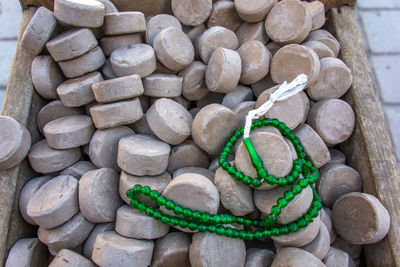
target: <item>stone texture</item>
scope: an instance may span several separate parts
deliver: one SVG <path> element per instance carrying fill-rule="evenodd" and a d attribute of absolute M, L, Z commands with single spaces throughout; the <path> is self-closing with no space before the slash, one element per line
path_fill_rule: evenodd
<path fill-rule="evenodd" d="M 208 169 L 203 168 L 199 167 L 186 167 L 176 170 L 173 174 L 173 176 L 174 178 L 183 174 L 188 173 L 194 173 L 199 174 L 204 176 L 214 183 L 214 172 Z"/>
<path fill-rule="evenodd" d="M 6 170 L 16 166 L 26 157 L 30 148 L 31 144 L 31 136 L 27 129 L 12 118 L 7 116 L 0 116 L 0 170 Z"/>
<path fill-rule="evenodd" d="M 150 266 L 154 245 L 153 241 L 147 240 L 140 240 L 123 237 L 114 232 L 105 232 L 98 235 L 93 250 L 92 259 L 98 266 L 108 266 L 131 267 L 133 261 L 138 266 Z"/>
<path fill-rule="evenodd" d="M 171 153 L 169 160 L 168 167 L 168 172 L 173 173 L 177 170 L 186 167 L 199 167 L 208 168 L 209 164 L 208 155 L 201 149 L 192 141 L 186 141 L 181 144 L 172 148 Z"/>
<path fill-rule="evenodd" d="M 112 103 L 100 105 L 96 105 L 90 108 L 90 114 L 92 118 L 97 129 L 104 129 L 133 123 L 141 118 L 143 115 L 142 107 L 138 98 L 133 98 L 133 99 Z"/>
<path fill-rule="evenodd" d="M 89 161 L 78 161 L 78 162 L 71 166 L 63 170 L 60 174 L 61 175 L 70 175 L 78 179 L 80 179 L 83 175 L 89 171 L 95 170 L 97 168 Z"/>
<path fill-rule="evenodd" d="M 269 38 L 266 33 L 265 30 L 264 22 L 260 22 L 254 23 L 244 22 L 238 27 L 235 33 L 239 41 L 240 45 L 248 41 L 255 40 L 259 41 L 265 45 L 268 42 Z"/>
<path fill-rule="evenodd" d="M 210 154 L 215 154 L 219 153 L 223 146 L 226 140 L 237 127 L 237 121 L 236 117 L 232 111 L 225 107 L 221 105 L 217 104 L 212 104 L 201 109 L 194 119 L 192 126 L 192 137 L 195 143 L 201 148 Z M 211 128 L 214 131 L 210 131 Z"/>
<path fill-rule="evenodd" d="M 167 235 L 157 240 L 155 244 L 151 266 L 154 267 L 166 267 L 179 266 L 183 267 L 186 266 L 190 266 L 189 257 L 189 249 L 191 242 L 191 238 L 189 234 L 178 232 L 172 232 Z"/>
<path fill-rule="evenodd" d="M 319 41 L 323 43 L 330 48 L 333 52 L 335 57 L 338 57 L 340 49 L 340 45 L 338 41 L 336 39 L 331 33 L 327 31 L 322 29 L 318 29 L 311 32 L 307 38 L 306 41 Z"/>
<path fill-rule="evenodd" d="M 319 1 L 314 1 L 312 2 L 305 2 L 306 6 L 310 13 L 312 18 L 312 26 L 311 30 L 315 30 L 321 28 L 325 23 L 325 10 L 323 2 Z"/>
<path fill-rule="evenodd" d="M 355 267 L 356 265 L 353 260 L 347 253 L 337 249 L 333 247 L 331 247 L 328 252 L 325 258 L 324 257 L 324 262 L 327 267 Z"/>
<path fill-rule="evenodd" d="M 242 21 L 237 12 L 234 3 L 230 1 L 218 1 L 213 4 L 213 6 L 212 11 L 209 18 L 208 19 L 207 23 L 207 27 L 210 28 L 214 26 L 221 26 L 231 30 L 234 31 L 238 28 Z"/>
<path fill-rule="evenodd" d="M 83 256 L 84 256 L 89 259 L 91 259 L 95 242 L 98 235 L 105 232 L 110 231 L 114 231 L 115 227 L 115 222 L 111 222 L 113 223 L 106 223 L 96 224 L 96 226 L 95 226 L 86 240 L 83 245 L 82 252 Z"/>
<path fill-rule="evenodd" d="M 267 76 L 255 83 L 251 85 L 253 92 L 256 97 L 259 97 L 264 91 L 277 85 L 272 79 L 270 74 L 267 75 Z"/>
<path fill-rule="evenodd" d="M 31 68 L 32 82 L 34 85 L 36 92 L 44 98 L 49 99 L 54 99 L 58 98 L 56 87 L 64 81 L 64 77 L 55 61 L 49 56 L 38 56 L 33 60 Z"/>
<path fill-rule="evenodd" d="M 337 236 L 335 240 L 332 244 L 332 248 L 333 247 L 346 253 L 354 260 L 358 259 L 360 257 L 362 248 L 362 245 L 352 244 L 349 243 L 338 236 Z"/>
<path fill-rule="evenodd" d="M 250 248 L 246 250 L 246 261 L 244 267 L 260 267 L 269 266 L 271 265 L 275 255 L 275 253 L 271 251 L 266 249 L 256 248 Z"/>
<path fill-rule="evenodd" d="M 272 263 L 271 267 L 291 267 L 310 266 L 321 267 L 325 266 L 321 261 L 310 253 L 304 250 L 297 248 L 289 247 L 287 248 L 283 248 L 278 251 Z"/>
<path fill-rule="evenodd" d="M 70 250 L 66 249 L 62 249 L 62 250 L 58 252 L 54 259 L 53 259 L 49 265 L 49 267 L 66 267 L 70 266 L 79 267 L 94 267 L 94 265 L 91 261 L 79 254 Z"/>
<path fill-rule="evenodd" d="M 152 17 L 147 21 L 146 30 L 145 37 L 146 35 L 146 42 L 151 45 L 152 45 L 155 37 L 160 31 L 169 27 L 174 27 L 180 30 L 182 30 L 182 26 L 178 19 L 171 15 L 167 14 L 159 14 L 157 15 Z"/>
<path fill-rule="evenodd" d="M 251 1 L 241 0 L 236 0 L 235 2 L 234 0 L 235 6 L 240 17 L 247 22 L 258 22 L 264 20 L 265 17 L 270 10 L 277 2 L 277 0 L 255 0 Z"/>
<path fill-rule="evenodd" d="M 142 239 L 156 239 L 160 238 L 164 236 L 168 233 L 169 227 L 168 225 L 164 224 L 159 220 L 153 218 L 128 205 L 123 205 L 118 209 L 116 217 L 116 222 L 115 231 L 122 236 L 131 238 Z"/>
<path fill-rule="evenodd" d="M 336 201 L 332 209 L 332 221 L 335 229 L 341 238 L 352 244 L 362 244 L 360 245 L 377 243 L 385 237 L 389 230 L 390 224 L 390 217 L 388 212 L 376 197 L 365 193 L 355 192 L 343 195 Z"/>
<path fill-rule="evenodd" d="M 89 221 L 95 223 L 102 223 L 115 221 L 116 212 L 123 202 L 118 195 L 119 181 L 119 176 L 117 172 L 109 168 L 103 168 L 87 172 L 79 181 L 79 206 L 83 216 Z"/>
<path fill-rule="evenodd" d="M 209 92 L 208 88 L 205 85 L 204 81 L 205 73 L 207 66 L 200 61 L 195 61 L 184 69 L 179 72 L 178 76 L 183 77 L 182 88 L 182 95 L 187 99 L 192 101 L 201 99 L 205 97 Z"/>
<path fill-rule="evenodd" d="M 75 28 L 62 33 L 57 36 L 46 43 L 46 47 L 52 57 L 56 61 L 63 61 L 75 58 L 80 56 L 86 53 L 97 46 L 98 42 L 90 29 L 84 28 Z"/>
<path fill-rule="evenodd" d="M 255 109 L 256 102 L 254 101 L 245 101 L 238 104 L 233 108 L 233 112 L 234 112 L 238 120 L 238 126 L 244 126 L 245 123 L 245 119 L 248 114 L 248 112 Z"/>
<path fill-rule="evenodd" d="M 321 42 L 317 41 L 306 41 L 308 42 L 304 42 L 302 45 L 306 46 L 314 50 L 314 51 L 318 56 L 320 59 L 328 57 L 335 57 L 334 53 L 333 52 L 328 46 Z"/>
<path fill-rule="evenodd" d="M 182 85 L 183 79 L 175 75 L 167 74 L 163 74 L 155 73 L 143 79 L 144 95 L 152 97 L 168 97 L 168 98 L 181 96 L 182 91 Z"/>
<path fill-rule="evenodd" d="M 104 17 L 104 31 L 106 35 L 119 35 L 135 33 L 144 32 L 146 31 L 146 23 L 144 14 L 142 12 L 134 11 L 127 11 L 123 12 L 118 12 L 106 14 Z"/>
<path fill-rule="evenodd" d="M 120 141 L 118 147 L 118 154 L 117 161 L 120 168 L 129 173 L 134 175 L 141 176 L 151 175 L 152 176 L 161 174 L 167 169 L 170 152 L 170 146 L 167 144 L 151 136 L 141 135 L 124 136 Z"/>
<path fill-rule="evenodd" d="M 156 68 L 156 62 L 155 53 L 152 47 L 148 45 L 144 44 L 128 44 L 117 49 L 112 52 L 110 58 L 111 63 L 114 73 L 118 76 L 124 76 L 132 74 L 139 74 L 141 78 L 145 77 L 153 73 Z"/>
<path fill-rule="evenodd" d="M 317 235 L 313 241 L 302 248 L 312 254 L 319 259 L 322 260 L 324 259 L 330 248 L 330 238 L 328 230 L 324 223 L 321 222 L 319 231 Z"/>
<path fill-rule="evenodd" d="M 195 26 L 200 24 L 206 21 L 210 14 L 212 10 L 212 0 L 172 0 L 171 5 L 174 16 L 178 18 L 181 23 L 186 25 Z"/>
<path fill-rule="evenodd" d="M 105 9 L 104 5 L 101 2 L 93 0 L 56 0 L 54 4 L 54 14 L 56 18 L 60 21 L 73 26 L 80 27 L 94 28 L 102 26 L 104 17 Z"/>
<path fill-rule="evenodd" d="M 190 246 L 189 254 L 191 266 L 195 267 L 214 266 L 223 266 L 240 267 L 244 266 L 246 258 L 246 250 L 244 240 L 230 238 L 206 232 L 207 233 L 197 233 L 193 235 L 193 240 Z"/>
<path fill-rule="evenodd" d="M 142 38 L 140 34 L 123 34 L 125 35 L 113 36 L 105 36 L 100 39 L 100 45 L 106 57 L 111 55 L 113 51 L 121 47 L 132 44 L 137 44 L 142 43 Z"/>
<path fill-rule="evenodd" d="M 4 266 L 7 267 L 26 266 L 43 267 L 47 266 L 47 250 L 45 245 L 40 242 L 37 238 L 24 238 L 26 239 L 21 239 L 14 243 L 9 252 Z"/>

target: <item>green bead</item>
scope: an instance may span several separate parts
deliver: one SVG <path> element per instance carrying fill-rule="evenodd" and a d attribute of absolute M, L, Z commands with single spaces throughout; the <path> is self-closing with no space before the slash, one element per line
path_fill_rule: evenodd
<path fill-rule="evenodd" d="M 291 134 L 291 132 L 289 128 L 285 128 L 284 130 L 283 128 L 283 134 L 287 139 L 287 136 Z M 290 140 L 289 137 L 288 139 Z"/>
<path fill-rule="evenodd" d="M 206 223 L 211 221 L 211 215 L 209 213 L 205 212 L 203 212 L 201 216 L 201 220 Z"/>
<path fill-rule="evenodd" d="M 228 237 L 233 237 L 233 230 L 230 228 L 226 228 L 225 231 L 225 235 Z"/>
<path fill-rule="evenodd" d="M 312 223 L 313 222 L 313 218 L 307 213 L 302 217 L 309 223 Z"/>
<path fill-rule="evenodd" d="M 227 162 L 225 162 L 221 165 L 220 166 L 226 171 L 232 166 Z"/>
<path fill-rule="evenodd" d="M 183 216 L 186 218 L 188 218 L 192 216 L 192 210 L 188 208 L 185 208 L 183 211 Z"/>
<path fill-rule="evenodd" d="M 152 207 L 147 207 L 145 212 L 147 212 L 145 213 L 149 216 L 153 216 L 154 212 L 154 208 Z"/>
<path fill-rule="evenodd" d="M 289 175 L 290 176 L 287 176 L 286 180 L 287 184 L 293 184 L 295 182 L 295 178 L 293 176 Z M 298 178 L 297 176 L 296 178 Z"/>
<path fill-rule="evenodd" d="M 195 223 L 191 222 L 193 223 L 189 223 L 189 229 L 193 231 L 197 230 L 199 226 Z"/>
<path fill-rule="evenodd" d="M 239 180 L 243 180 L 245 176 L 243 173 L 244 172 L 238 171 L 235 173 L 235 177 Z"/>
<path fill-rule="evenodd" d="M 240 230 L 239 233 L 239 238 L 243 240 L 246 239 L 247 234 L 246 233 L 244 230 Z"/>
<path fill-rule="evenodd" d="M 225 230 L 224 227 L 217 227 L 217 229 L 216 233 L 219 235 L 224 235 L 225 234 Z"/>
<path fill-rule="evenodd" d="M 169 210 L 173 210 L 175 208 L 175 204 L 172 200 L 168 200 L 165 205 L 166 209 Z"/>
<path fill-rule="evenodd" d="M 151 193 L 151 188 L 148 186 L 144 186 L 141 191 L 142 191 L 143 194 L 147 196 Z"/>
<path fill-rule="evenodd" d="M 283 187 L 284 187 L 288 184 L 287 183 L 286 179 L 282 178 L 279 178 L 278 181 L 278 186 Z"/>
<path fill-rule="evenodd" d="M 242 217 L 237 217 L 236 219 L 237 223 L 242 224 L 244 223 L 244 218 Z"/>
<path fill-rule="evenodd" d="M 257 176 L 261 179 L 265 179 L 268 175 L 268 172 L 263 168 L 261 170 L 260 168 L 257 172 Z"/>
<path fill-rule="evenodd" d="M 291 222 L 290 224 L 289 222 L 288 228 L 290 232 L 294 232 L 298 231 L 298 227 L 296 223 L 295 222 Z"/>
<path fill-rule="evenodd" d="M 130 201 L 130 205 L 135 208 L 137 208 L 139 204 L 139 201 L 137 199 L 133 199 Z"/>
<path fill-rule="evenodd" d="M 259 128 L 263 126 L 262 123 L 262 121 L 260 120 L 258 120 L 254 122 L 255 127 Z"/>
<path fill-rule="evenodd" d="M 161 212 L 157 211 L 155 211 L 153 215 L 154 218 L 158 220 L 162 218 L 162 216 Z"/>
<path fill-rule="evenodd" d="M 294 165 L 293 170 L 299 173 L 302 171 L 302 167 L 299 165 Z"/>
<path fill-rule="evenodd" d="M 153 190 L 149 195 L 150 199 L 155 200 L 159 198 L 159 193 L 157 191 Z"/>
<path fill-rule="evenodd" d="M 284 194 L 284 198 L 288 201 L 289 201 L 293 200 L 294 196 L 294 194 L 290 191 L 286 191 Z"/>
<path fill-rule="evenodd" d="M 304 164 L 305 167 L 310 168 L 313 166 L 311 162 L 310 161 L 306 161 Z"/>
<path fill-rule="evenodd" d="M 146 210 L 147 206 L 145 203 L 140 203 L 137 207 L 138 210 L 142 212 L 144 212 Z"/>
<path fill-rule="evenodd" d="M 237 138 L 241 137 L 242 134 L 241 133 L 239 130 L 236 130 L 233 135 Z"/>
<path fill-rule="evenodd" d="M 308 213 L 312 218 L 316 218 L 317 217 L 319 213 L 318 209 L 314 208 L 311 208 L 308 212 Z"/>
<path fill-rule="evenodd" d="M 300 187 L 304 189 L 305 188 L 308 186 L 308 181 L 304 179 L 300 179 L 298 183 Z"/>
<path fill-rule="evenodd" d="M 292 139 L 291 140 L 293 145 L 296 146 L 300 144 L 300 143 L 299 139 L 294 136 L 294 135 L 293 133 L 294 138 Z"/>
<path fill-rule="evenodd" d="M 232 143 L 235 143 L 237 141 L 237 137 L 233 136 L 228 140 Z"/>
<path fill-rule="evenodd" d="M 170 222 L 170 218 L 166 216 L 162 216 L 161 221 L 163 224 L 169 224 Z"/>
<path fill-rule="evenodd" d="M 283 226 L 279 228 L 279 233 L 280 235 L 284 235 L 289 233 L 288 227 L 287 226 Z"/>
<path fill-rule="evenodd" d="M 263 236 L 267 238 L 270 238 L 271 236 L 272 235 L 270 230 L 264 230 L 263 232 Z"/>
<path fill-rule="evenodd" d="M 208 226 L 208 231 L 212 233 L 215 233 L 217 231 L 217 227 L 215 225 L 212 225 Z"/>
<path fill-rule="evenodd" d="M 223 166 L 226 162 L 226 160 L 224 158 L 220 157 L 218 161 L 218 165 L 221 167 L 223 167 Z"/>
<path fill-rule="evenodd" d="M 277 202 L 278 206 L 283 209 L 284 208 L 287 206 L 288 202 L 287 203 L 286 199 L 282 198 L 279 198 Z"/>
<path fill-rule="evenodd" d="M 271 125 L 275 127 L 278 127 L 280 122 L 278 121 L 280 120 L 278 120 L 274 118 L 274 119 L 271 120 Z"/>
<path fill-rule="evenodd" d="M 278 236 L 279 234 L 279 229 L 277 227 L 273 227 L 271 230 L 271 234 L 274 236 Z"/>
<path fill-rule="evenodd" d="M 296 195 L 300 193 L 302 190 L 300 186 L 298 185 L 293 185 L 291 189 L 291 192 Z"/>
<path fill-rule="evenodd" d="M 293 142 L 296 138 L 294 134 L 292 133 L 290 133 L 286 135 L 286 138 L 292 142 L 293 144 Z"/>
<path fill-rule="evenodd" d="M 253 240 L 254 238 L 254 234 L 250 232 L 247 232 L 246 234 L 246 238 L 244 239 L 249 240 Z"/>
<path fill-rule="evenodd" d="M 234 175 L 236 172 L 236 168 L 232 166 L 230 168 L 229 167 L 227 171 L 231 176 Z"/>
<path fill-rule="evenodd" d="M 208 228 L 206 225 L 199 225 L 198 229 L 200 233 L 201 232 L 206 232 Z"/>
<path fill-rule="evenodd" d="M 175 218 L 171 218 L 171 220 L 170 221 L 172 226 L 178 226 L 179 224 L 179 220 Z"/>
<path fill-rule="evenodd" d="M 174 213 L 177 215 L 181 215 L 183 213 L 183 209 L 180 205 L 176 205 L 176 207 L 174 209 Z"/>
<path fill-rule="evenodd" d="M 141 192 L 142 186 L 140 184 L 136 184 L 132 189 L 135 195 Z"/>
<path fill-rule="evenodd" d="M 196 211 L 192 213 L 192 216 L 194 220 L 199 221 L 200 220 L 202 215 L 201 214 L 199 211 Z"/>
<path fill-rule="evenodd" d="M 241 127 L 240 130 L 239 130 L 241 135 L 245 134 L 244 133 L 244 127 Z"/>
<path fill-rule="evenodd" d="M 233 234 L 232 235 L 233 238 L 239 238 L 239 236 L 240 234 L 238 230 L 234 229 L 232 229 Z"/>
<path fill-rule="evenodd" d="M 224 147 L 222 151 L 223 152 L 229 154 L 231 150 L 230 148 Z"/>
<path fill-rule="evenodd" d="M 165 205 L 167 201 L 165 197 L 162 196 L 157 199 L 157 203 L 160 207 L 161 206 Z"/>
<path fill-rule="evenodd" d="M 216 224 L 220 224 L 221 222 L 221 217 L 218 215 L 213 215 L 212 218 L 213 223 Z"/>
<path fill-rule="evenodd" d="M 228 141 L 227 143 L 226 141 L 225 147 L 227 148 L 231 148 L 233 144 L 231 143 L 233 142 Z"/>
<path fill-rule="evenodd" d="M 188 222 L 185 220 L 180 220 L 179 225 L 180 227 L 184 228 L 188 227 Z"/>
<path fill-rule="evenodd" d="M 281 214 L 282 210 L 280 207 L 275 205 L 275 207 L 274 205 L 271 209 L 271 213 L 276 216 L 279 216 Z"/>
<path fill-rule="evenodd" d="M 246 185 L 250 185 L 252 180 L 249 176 L 245 176 L 243 180 L 243 183 Z"/>
<path fill-rule="evenodd" d="M 257 179 L 253 179 L 251 182 L 251 185 L 256 188 L 260 187 L 262 182 L 261 181 Z"/>
<path fill-rule="evenodd" d="M 128 191 L 127 189 L 126 196 L 128 199 L 132 199 L 134 196 L 135 195 L 133 190 L 131 189 L 129 189 Z"/>
<path fill-rule="evenodd" d="M 266 178 L 266 182 L 270 185 L 275 185 L 277 183 L 277 179 L 273 176 L 269 175 L 271 176 L 269 176 Z"/>
<path fill-rule="evenodd" d="M 244 219 L 244 224 L 246 227 L 250 227 L 252 225 L 252 221 L 249 219 Z"/>
<path fill-rule="evenodd" d="M 303 218 L 299 218 L 301 219 L 298 219 L 296 223 L 298 227 L 303 228 L 307 226 L 307 221 Z"/>
<path fill-rule="evenodd" d="M 306 154 L 304 152 L 300 152 L 299 154 L 298 152 L 298 157 L 302 159 L 305 159 L 306 158 Z"/>
<path fill-rule="evenodd" d="M 295 179 L 297 179 L 299 176 L 299 172 L 295 170 L 293 170 L 290 172 L 290 176 L 294 178 Z"/>
<path fill-rule="evenodd" d="M 272 214 L 268 214 L 265 218 L 263 222 L 268 225 L 269 225 L 269 226 L 274 224 L 276 222 L 277 218 L 278 217 Z"/>
<path fill-rule="evenodd" d="M 254 235 L 256 239 L 261 240 L 263 239 L 263 233 L 262 232 L 257 230 Z"/>
<path fill-rule="evenodd" d="M 322 208 L 322 205 L 320 201 L 313 201 L 312 204 L 312 206 L 319 210 L 323 209 Z"/>

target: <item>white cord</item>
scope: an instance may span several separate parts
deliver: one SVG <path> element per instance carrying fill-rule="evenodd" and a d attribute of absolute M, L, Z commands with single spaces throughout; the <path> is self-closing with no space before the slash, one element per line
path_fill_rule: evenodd
<path fill-rule="evenodd" d="M 300 74 L 289 84 L 285 81 L 276 91 L 272 93 L 267 101 L 257 109 L 249 111 L 248 115 L 246 117 L 244 133 L 244 138 L 248 138 L 250 135 L 250 130 L 253 119 L 258 119 L 263 116 L 266 112 L 272 108 L 273 104 L 277 101 L 282 101 L 287 99 L 293 96 L 302 91 L 305 87 L 308 81 L 308 76 L 304 74 Z"/>

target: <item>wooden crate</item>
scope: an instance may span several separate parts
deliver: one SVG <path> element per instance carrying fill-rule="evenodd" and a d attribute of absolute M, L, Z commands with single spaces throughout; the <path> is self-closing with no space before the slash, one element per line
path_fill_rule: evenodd
<path fill-rule="evenodd" d="M 366 261 L 368 266 L 400 266 L 400 176 L 388 128 L 370 68 L 361 41 L 355 17 L 355 11 L 353 7 L 344 6 L 337 8 L 332 8 L 328 14 L 328 27 L 338 39 L 341 45 L 341 58 L 351 68 L 353 75 L 353 81 L 352 88 L 344 98 L 352 105 L 356 115 L 356 128 L 352 137 L 341 146 L 347 157 L 348 164 L 360 172 L 364 180 L 364 191 L 378 197 L 385 207 L 389 210 L 391 217 L 391 229 L 386 238 L 377 244 L 369 245 L 364 247 Z M 30 68 L 33 58 L 20 47 L 20 40 L 26 26 L 35 12 L 36 8 L 29 5 L 52 7 L 52 0 L 20 0 L 23 11 L 21 26 L 16 50 L 9 78 L 2 115 L 10 116 L 27 127 L 32 135 L 33 142 L 38 141 L 41 137 L 36 125 L 36 116 L 39 109 L 43 104 L 43 100 L 35 93 L 30 76 Z M 4 264 L 8 251 L 15 241 L 21 238 L 35 236 L 37 228 L 24 222 L 18 211 L 18 201 L 20 189 L 26 181 L 33 177 L 37 176 L 30 167 L 28 161 L 24 160 L 21 164 L 10 170 L 0 172 L 0 265 Z M 120 10 L 140 10 L 148 14 L 171 12 L 169 0 L 112 0 Z M 343 0 L 325 0 L 329 5 L 333 5 Z M 344 0 L 353 4 L 355 0 Z M 162 8 L 154 9 L 159 3 Z"/>

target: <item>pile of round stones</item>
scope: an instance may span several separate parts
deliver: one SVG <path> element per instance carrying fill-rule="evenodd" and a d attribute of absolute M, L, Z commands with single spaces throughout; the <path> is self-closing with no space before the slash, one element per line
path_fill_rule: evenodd
<path fill-rule="evenodd" d="M 32 225 L 38 225 L 38 237 L 19 240 L 10 251 L 6 266 L 74 266 L 247 266 L 357 266 L 362 245 L 379 242 L 388 233 L 390 222 L 389 213 L 374 196 L 362 193 L 363 179 L 357 171 L 346 165 L 345 154 L 333 147 L 350 138 L 355 126 L 355 117 L 351 106 L 340 99 L 350 88 L 352 81 L 351 70 L 338 58 L 340 44 L 328 31 L 320 29 L 325 22 L 324 5 L 318 1 L 309 3 L 296 0 L 246 0 L 224 1 L 198 0 L 171 0 L 173 15 L 165 14 L 147 17 L 141 12 L 120 12 L 109 0 L 55 0 L 54 13 L 43 7 L 38 8 L 22 37 L 22 47 L 35 57 L 31 69 L 33 83 L 37 93 L 49 102 L 38 112 L 37 125 L 44 138 L 30 147 L 30 136 L 28 131 L 11 118 L 0 116 L 0 169 L 8 169 L 19 163 L 27 154 L 33 170 L 42 175 L 27 182 L 18 196 L 21 216 Z M 243 125 L 247 112 L 262 105 L 281 83 L 292 80 L 302 72 L 310 78 L 305 91 L 277 104 L 265 115 L 284 122 L 299 138 L 310 160 L 321 171 L 317 189 L 324 207 L 313 223 L 298 232 L 259 241 L 249 241 L 173 228 L 130 207 L 126 191 L 136 184 L 146 185 L 182 206 L 210 213 L 230 213 L 237 216 L 262 217 L 267 213 L 286 189 L 265 184 L 256 190 L 235 180 L 217 165 L 218 156 L 226 140 L 234 130 Z M 292 145 L 275 128 L 267 127 L 252 132 L 251 139 L 266 168 L 272 175 L 283 176 L 288 174 L 297 155 Z M 307 210 L 314 196 L 309 186 L 283 210 L 278 222 L 287 223 L 301 217 Z M 256 173 L 244 144 L 239 141 L 230 160 L 243 174 L 254 177 Z M 156 204 L 146 200 L 148 205 Z"/>

